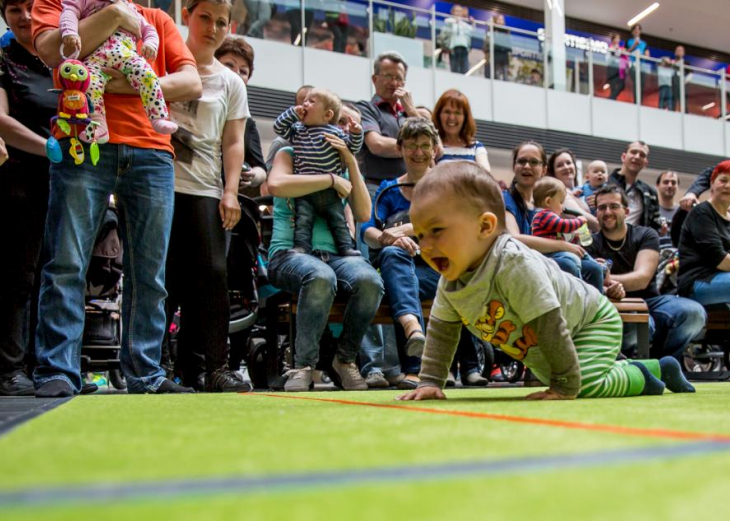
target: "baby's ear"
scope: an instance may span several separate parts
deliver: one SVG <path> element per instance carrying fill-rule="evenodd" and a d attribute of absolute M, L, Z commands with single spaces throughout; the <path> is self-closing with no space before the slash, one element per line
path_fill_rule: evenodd
<path fill-rule="evenodd" d="M 498 220 L 495 214 L 487 211 L 482 213 L 479 217 L 480 221 L 480 237 L 487 238 L 493 235 L 498 229 Z"/>

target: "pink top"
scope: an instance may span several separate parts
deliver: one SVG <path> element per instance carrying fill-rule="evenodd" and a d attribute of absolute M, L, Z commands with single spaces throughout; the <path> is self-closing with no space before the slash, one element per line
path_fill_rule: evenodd
<path fill-rule="evenodd" d="M 120 2 L 130 9 L 138 19 L 140 23 L 142 38 L 144 43 L 157 50 L 159 45 L 159 37 L 154 27 L 146 21 L 142 15 L 135 9 L 133 4 L 127 0 L 62 0 L 62 4 L 63 10 L 59 19 L 59 26 L 62 36 L 74 35 L 78 35 L 78 21 L 84 19 L 113 3 Z"/>

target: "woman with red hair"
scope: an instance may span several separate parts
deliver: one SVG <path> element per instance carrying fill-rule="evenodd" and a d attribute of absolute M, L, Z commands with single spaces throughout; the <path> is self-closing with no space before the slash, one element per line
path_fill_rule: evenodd
<path fill-rule="evenodd" d="M 697 205 L 692 209 L 684 222 L 681 232 L 679 246 L 680 261 L 678 278 L 679 294 L 693 299 L 703 305 L 722 303 L 730 303 L 730 159 L 717 164 L 711 175 L 710 196 L 709 200 Z"/>
<path fill-rule="evenodd" d="M 432 118 L 442 143 L 441 151 L 436 160 L 437 164 L 444 161 L 466 160 L 475 162 L 489 173 L 490 169 L 486 147 L 475 139 L 476 131 L 476 124 L 472 115 L 468 98 L 458 90 L 450 89 L 443 93 L 436 104 Z"/>
<path fill-rule="evenodd" d="M 436 104 L 432 118 L 441 140 L 441 145 L 437 152 L 436 163 L 455 161 L 469 161 L 474 162 L 490 173 L 490 168 L 486 148 L 480 142 L 475 139 L 476 129 L 476 124 L 472 115 L 468 98 L 458 90 L 450 89 L 443 93 Z M 451 387 L 456 385 L 456 375 L 460 373 L 462 384 L 466 386 L 487 386 L 488 380 L 482 376 L 479 367 L 476 340 L 468 331 L 463 330 L 456 355 L 449 372 L 446 385 Z"/>

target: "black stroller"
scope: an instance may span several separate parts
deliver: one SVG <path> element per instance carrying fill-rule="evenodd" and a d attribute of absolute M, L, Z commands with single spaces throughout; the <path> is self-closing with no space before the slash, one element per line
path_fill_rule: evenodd
<path fill-rule="evenodd" d="M 119 357 L 121 346 L 122 257 L 123 253 L 118 233 L 119 225 L 119 216 L 115 207 L 111 206 L 106 210 L 104 218 L 96 239 L 87 275 L 87 285 L 85 299 L 85 325 L 82 343 L 81 362 L 82 372 L 95 371 L 109 371 L 109 381 L 114 388 L 121 390 L 126 389 L 126 384 L 121 373 Z"/>

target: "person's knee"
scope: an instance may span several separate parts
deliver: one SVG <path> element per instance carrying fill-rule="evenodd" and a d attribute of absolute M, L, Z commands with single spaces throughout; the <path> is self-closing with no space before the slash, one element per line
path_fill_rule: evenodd
<path fill-rule="evenodd" d="M 574 276 L 581 279 L 580 264 L 573 259 L 568 256 L 559 256 L 552 259 L 557 263 L 561 270 Z"/>
<path fill-rule="evenodd" d="M 383 280 L 377 272 L 368 265 L 367 269 L 357 270 L 354 275 L 351 281 L 352 293 L 361 299 L 364 298 L 375 301 L 380 302 L 385 292 Z"/>
<path fill-rule="evenodd" d="M 706 312 L 703 306 L 696 302 L 689 299 L 682 299 L 681 309 L 677 316 L 676 325 L 687 331 L 687 333 L 693 336 L 701 331 L 705 325 L 707 318 Z"/>
<path fill-rule="evenodd" d="M 386 264 L 389 262 L 401 262 L 405 260 L 411 261 L 410 255 L 405 250 L 396 246 L 386 246 L 381 250 L 380 257 L 380 261 L 381 265 Z"/>
<path fill-rule="evenodd" d="M 313 294 L 324 298 L 328 297 L 332 300 L 336 294 L 337 286 L 337 279 L 333 270 L 327 264 L 322 263 L 313 268 L 304 278 L 302 282 L 302 287 L 306 289 Z"/>

